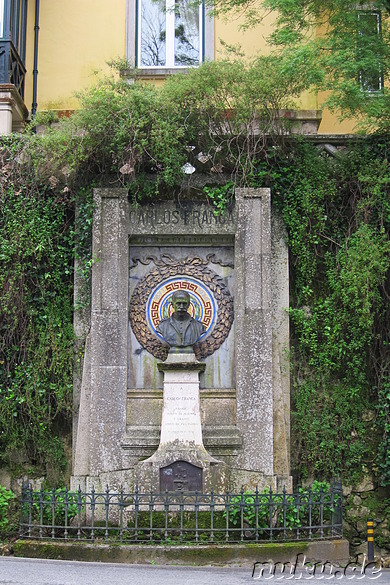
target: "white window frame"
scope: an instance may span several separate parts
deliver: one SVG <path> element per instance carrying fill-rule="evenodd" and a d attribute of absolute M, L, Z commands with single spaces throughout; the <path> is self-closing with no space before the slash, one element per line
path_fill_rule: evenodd
<path fill-rule="evenodd" d="M 3 38 L 4 32 L 4 12 L 5 8 L 4 4 L 4 0 L 0 0 L 0 38 Z"/>
<path fill-rule="evenodd" d="M 378 75 L 378 88 L 369 88 L 365 87 L 365 80 L 364 82 L 365 72 L 361 70 L 359 74 L 359 79 L 360 87 L 363 92 L 370 93 L 378 93 L 383 91 L 384 83 L 384 79 L 382 70 L 379 66 Z M 379 10 L 369 9 L 364 6 L 358 10 L 357 19 L 358 17 L 358 24 L 361 16 L 369 15 L 376 16 L 377 22 L 377 34 L 380 35 L 381 33 L 381 11 Z M 358 34 L 361 34 L 360 30 L 358 25 Z"/>
<path fill-rule="evenodd" d="M 137 66 L 136 60 L 140 53 L 141 36 L 137 32 L 137 24 L 139 21 L 137 17 L 137 4 L 140 5 L 136 0 L 127 0 L 126 29 L 126 58 L 131 66 Z M 212 11 L 206 10 L 201 3 L 199 8 L 200 12 L 200 63 L 205 60 L 210 61 L 214 61 L 214 47 L 215 43 L 214 22 Z M 170 10 L 166 12 L 173 18 L 168 31 L 168 21 L 167 24 L 166 36 L 167 42 L 167 58 L 166 65 L 162 66 L 140 66 L 141 71 L 146 74 L 165 75 L 177 71 L 188 69 L 188 66 L 174 66 L 174 30 L 175 26 L 174 17 L 174 10 Z M 166 0 L 169 2 L 174 6 L 174 0 Z M 136 47 L 136 39 L 138 39 L 138 47 Z"/>

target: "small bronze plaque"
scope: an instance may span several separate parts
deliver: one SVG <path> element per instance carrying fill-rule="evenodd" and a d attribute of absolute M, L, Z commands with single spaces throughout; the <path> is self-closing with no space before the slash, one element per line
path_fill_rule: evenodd
<path fill-rule="evenodd" d="M 162 468 L 160 468 L 160 491 L 163 492 L 167 490 L 170 492 L 187 492 L 202 491 L 202 468 L 196 466 L 185 461 L 176 461 L 170 465 Z"/>

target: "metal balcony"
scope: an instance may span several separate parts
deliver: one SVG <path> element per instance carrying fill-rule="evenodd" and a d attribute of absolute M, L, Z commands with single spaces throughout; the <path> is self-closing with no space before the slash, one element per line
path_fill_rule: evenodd
<path fill-rule="evenodd" d="M 13 84 L 18 92 L 20 97 L 24 100 L 24 89 L 26 70 L 25 66 L 24 66 L 20 57 L 11 40 L 0 40 L 0 85 L 5 84 Z"/>

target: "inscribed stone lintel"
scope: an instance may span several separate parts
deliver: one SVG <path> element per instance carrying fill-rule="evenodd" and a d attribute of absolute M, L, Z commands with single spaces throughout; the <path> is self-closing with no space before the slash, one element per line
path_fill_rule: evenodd
<path fill-rule="evenodd" d="M 236 221 L 234 209 L 227 209 L 224 214 L 218 214 L 211 205 L 203 203 L 184 202 L 179 205 L 172 201 L 164 201 L 135 209 L 130 207 L 128 215 L 129 234 L 131 239 L 138 236 L 144 237 L 149 236 L 156 236 L 166 238 L 173 234 L 179 234 L 188 238 L 192 236 L 211 237 L 218 235 L 234 235 Z"/>
<path fill-rule="evenodd" d="M 192 235 L 180 234 L 180 238 L 177 237 L 178 234 L 173 233 L 171 234 L 157 234 L 152 236 L 148 235 L 130 235 L 130 246 L 154 247 L 157 246 L 168 246 L 176 248 L 181 248 L 185 246 L 210 247 L 208 246 L 230 246 L 234 245 L 234 234 L 218 234 L 214 235 L 196 234 Z"/>

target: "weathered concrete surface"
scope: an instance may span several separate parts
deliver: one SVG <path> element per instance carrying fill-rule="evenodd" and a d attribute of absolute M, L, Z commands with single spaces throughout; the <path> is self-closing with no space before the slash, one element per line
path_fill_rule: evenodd
<path fill-rule="evenodd" d="M 235 230 L 235 219 L 234 212 L 229 210 L 223 215 L 215 214 L 213 205 L 191 201 L 183 202 L 179 207 L 172 201 L 163 201 L 146 207 L 129 208 L 128 216 L 129 220 L 129 234 L 132 239 L 139 235 L 141 238 L 157 236 L 163 237 L 175 234 L 187 237 L 193 235 L 197 238 L 192 242 L 197 245 L 203 235 L 209 238 L 214 235 L 218 236 L 215 243 L 220 242 L 223 235 L 234 236 Z M 185 245 L 186 241 L 181 239 L 181 244 Z"/>
<path fill-rule="evenodd" d="M 282 221 L 277 213 L 272 213 L 272 249 L 271 264 L 272 286 L 272 359 L 273 403 L 273 433 L 274 474 L 281 478 L 285 478 L 287 485 L 290 472 L 290 378 L 289 355 L 289 261 L 286 230 Z"/>
<path fill-rule="evenodd" d="M 75 445 L 74 482 L 78 483 L 82 476 L 97 476 L 104 472 L 123 469 L 122 454 L 118 446 L 126 428 L 127 372 L 127 334 L 128 276 L 127 196 L 125 190 L 103 189 L 95 191 L 95 204 L 93 228 L 93 243 L 92 254 L 94 262 L 92 278 L 91 329 L 86 351 L 83 383 L 81 389 L 78 425 Z"/>
<path fill-rule="evenodd" d="M 242 469 L 256 471 L 268 476 L 274 475 L 273 451 L 273 396 L 272 373 L 272 312 L 271 279 L 271 205 L 269 189 L 237 189 L 236 194 L 237 216 L 237 227 L 235 245 L 236 294 L 235 299 L 235 328 L 237 411 L 237 425 L 243 438 L 243 449 L 236 459 L 235 466 Z"/>
<path fill-rule="evenodd" d="M 188 565 L 203 565 L 220 566 L 239 565 L 252 570 L 254 562 L 274 562 L 295 563 L 299 554 L 298 563 L 302 563 L 304 556 L 308 562 L 312 560 L 334 563 L 347 563 L 349 556 L 349 542 L 343 539 L 339 540 L 290 543 L 227 545 L 162 546 L 72 543 L 26 540 L 20 540 L 14 543 L 14 553 L 16 557 L 56 559 L 141 564 Z"/>

